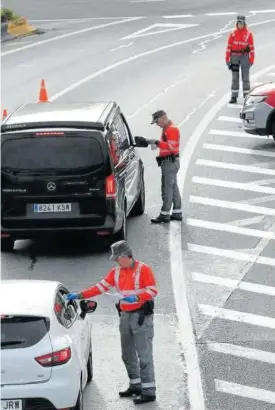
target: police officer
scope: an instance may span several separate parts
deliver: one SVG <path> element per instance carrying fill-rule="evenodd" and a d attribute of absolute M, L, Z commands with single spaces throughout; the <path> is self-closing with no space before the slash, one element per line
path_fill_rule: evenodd
<path fill-rule="evenodd" d="M 117 307 L 120 317 L 120 328 L 122 356 L 129 378 L 129 386 L 126 391 L 119 392 L 120 398 L 139 396 L 134 399 L 134 404 L 140 404 L 156 401 L 156 390 L 153 357 L 153 339 L 154 335 L 153 314 L 153 310 L 154 306 L 153 299 L 157 294 L 156 282 L 151 268 L 147 265 L 135 259 L 134 259 L 131 247 L 126 241 L 118 241 L 111 246 L 112 253 L 110 260 L 117 262 L 117 266 L 112 268 L 104 279 L 103 279 L 95 285 L 79 293 L 71 293 L 67 295 L 68 300 L 81 299 L 88 299 L 104 293 L 114 286 L 121 293 L 122 299 Z"/>
<path fill-rule="evenodd" d="M 230 103 L 236 103 L 238 98 L 239 90 L 239 72 L 241 67 L 242 72 L 243 92 L 243 96 L 246 97 L 250 90 L 250 68 L 254 63 L 254 42 L 253 35 L 247 28 L 245 16 L 241 16 L 237 16 L 236 29 L 229 35 L 227 48 L 226 51 L 226 63 L 228 67 L 232 72 L 232 82 L 231 91 L 232 93 Z"/>
<path fill-rule="evenodd" d="M 169 119 L 165 111 L 159 110 L 152 115 L 152 120 L 151 124 L 157 124 L 162 130 L 161 140 L 148 140 L 150 144 L 159 148 L 159 155 L 156 159 L 158 164 L 161 168 L 162 178 L 161 177 L 162 207 L 159 216 L 150 220 L 151 222 L 156 224 L 165 223 L 169 223 L 171 220 L 182 221 L 181 197 L 177 182 L 177 176 L 180 166 L 179 154 L 180 144 L 180 132 L 176 125 Z M 173 204 L 172 214 L 170 216 L 171 210 Z"/>

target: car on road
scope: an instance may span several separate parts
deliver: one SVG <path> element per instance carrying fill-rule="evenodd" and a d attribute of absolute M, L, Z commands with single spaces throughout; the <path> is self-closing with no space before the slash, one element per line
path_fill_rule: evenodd
<path fill-rule="evenodd" d="M 69 234 L 73 232 L 84 232 L 107 238 L 111 241 L 126 239 L 127 229 L 127 217 L 144 214 L 145 203 L 144 168 L 143 163 L 137 152 L 135 141 L 125 117 L 116 102 L 108 101 L 104 102 L 74 103 L 69 104 L 51 103 L 27 104 L 21 106 L 5 119 L 1 125 L 2 137 L 1 146 L 2 160 L 1 167 L 2 185 L 1 242 L 3 251 L 12 251 L 15 239 L 30 239 L 39 237 L 43 234 L 54 233 Z"/>
<path fill-rule="evenodd" d="M 239 117 L 243 120 L 243 126 L 246 133 L 267 136 L 272 135 L 275 141 L 275 81 L 273 81 L 268 83 L 262 84 L 252 89 L 245 99 L 243 107 Z"/>
<path fill-rule="evenodd" d="M 25 410 L 42 409 L 46 410 L 61 409 L 68 409 L 83 410 L 83 391 L 87 383 L 92 380 L 93 374 L 91 328 L 91 322 L 88 313 L 96 311 L 97 303 L 93 301 L 81 301 L 79 305 L 76 301 L 66 301 L 66 294 L 69 293 L 65 286 L 58 282 L 38 280 L 4 280 L 1 284 L 1 410 Z"/>

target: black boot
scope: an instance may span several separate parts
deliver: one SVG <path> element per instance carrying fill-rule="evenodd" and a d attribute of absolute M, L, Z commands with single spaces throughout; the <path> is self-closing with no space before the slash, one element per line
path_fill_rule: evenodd
<path fill-rule="evenodd" d="M 141 393 L 141 388 L 138 388 L 130 387 L 125 391 L 119 392 L 119 396 L 122 398 L 137 396 L 139 396 Z"/>
<path fill-rule="evenodd" d="M 182 219 L 183 219 L 181 214 L 172 214 L 170 218 L 171 221 L 182 221 Z"/>
<path fill-rule="evenodd" d="M 232 96 L 230 101 L 228 102 L 231 104 L 237 103 L 237 97 L 234 97 Z"/>
<path fill-rule="evenodd" d="M 140 404 L 144 404 L 150 402 L 152 402 L 156 400 L 156 396 L 154 395 L 147 395 L 141 394 L 138 398 L 134 399 L 134 404 L 138 405 Z"/>
<path fill-rule="evenodd" d="M 158 217 L 154 218 L 151 219 L 151 222 L 155 224 L 168 223 L 170 222 L 170 215 L 164 215 L 160 214 Z"/>

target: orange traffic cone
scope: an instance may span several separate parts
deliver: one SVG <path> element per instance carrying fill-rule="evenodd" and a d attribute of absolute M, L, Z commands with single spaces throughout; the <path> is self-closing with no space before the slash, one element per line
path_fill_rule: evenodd
<path fill-rule="evenodd" d="M 46 88 L 44 79 L 42 79 L 41 82 L 39 95 L 39 99 L 38 102 L 49 102 L 48 99 L 47 91 Z"/>
<path fill-rule="evenodd" d="M 8 115 L 6 108 L 5 110 L 4 108 L 2 116 L 2 120 L 4 120 Z"/>

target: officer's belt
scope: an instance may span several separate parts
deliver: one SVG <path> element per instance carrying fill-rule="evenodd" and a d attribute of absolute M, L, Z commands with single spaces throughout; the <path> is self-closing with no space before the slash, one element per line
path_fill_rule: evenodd
<path fill-rule="evenodd" d="M 149 300 L 143 304 L 141 308 L 129 311 L 123 311 L 124 312 L 131 314 L 134 313 L 138 313 L 139 315 L 139 317 L 138 324 L 141 325 L 143 324 L 145 317 L 146 316 L 152 315 L 154 312 L 154 302 L 153 300 Z M 118 302 L 116 305 L 115 305 L 118 311 L 120 317 L 122 311 L 120 305 Z"/>
<path fill-rule="evenodd" d="M 158 166 L 161 166 L 163 162 L 174 162 L 176 158 L 179 158 L 179 154 L 170 154 L 172 155 L 164 156 L 160 156 L 156 157 L 156 160 L 158 164 Z"/>

